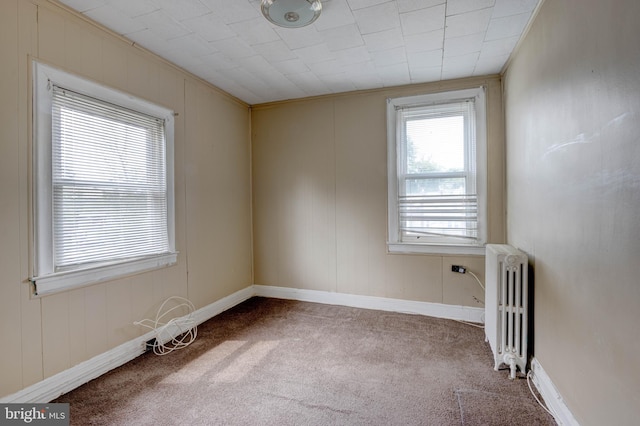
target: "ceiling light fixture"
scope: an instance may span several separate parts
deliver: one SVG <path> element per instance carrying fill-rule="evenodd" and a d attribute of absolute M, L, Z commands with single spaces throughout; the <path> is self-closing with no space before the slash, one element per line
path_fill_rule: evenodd
<path fill-rule="evenodd" d="M 322 5 L 320 0 L 262 0 L 261 5 L 261 9 L 264 16 L 271 22 L 279 26 L 289 28 L 299 28 L 313 23 L 319 16 L 322 10 Z"/>

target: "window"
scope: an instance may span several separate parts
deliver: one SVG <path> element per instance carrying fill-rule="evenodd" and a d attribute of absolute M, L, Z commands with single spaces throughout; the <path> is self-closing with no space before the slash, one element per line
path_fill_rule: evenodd
<path fill-rule="evenodd" d="M 483 88 L 435 94 L 389 99 L 387 109 L 388 131 L 388 210 L 389 225 L 388 246 L 390 252 L 410 252 L 472 254 L 483 254 L 486 237 L 486 190 L 485 105 Z"/>
<path fill-rule="evenodd" d="M 175 263 L 173 196 L 173 112 L 169 110 L 34 61 L 34 275 L 32 279 L 36 294 L 40 295 L 168 265 Z"/>

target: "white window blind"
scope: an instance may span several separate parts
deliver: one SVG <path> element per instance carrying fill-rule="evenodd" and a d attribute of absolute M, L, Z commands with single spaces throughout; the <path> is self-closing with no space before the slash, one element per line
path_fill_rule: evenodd
<path fill-rule="evenodd" d="M 77 265 L 99 262 L 109 262 L 168 252 L 166 170 L 164 131 L 163 120 L 82 95 L 54 85 L 52 101 L 52 136 L 53 234 L 55 271 L 61 271 Z"/>
<path fill-rule="evenodd" d="M 486 237 L 486 183 L 484 90 L 480 88 L 433 94 L 389 99 L 387 111 L 388 123 L 389 233 L 388 246 L 392 252 L 412 252 L 481 254 Z"/>
<path fill-rule="evenodd" d="M 33 61 L 33 122 L 34 138 L 33 161 L 33 274 L 31 279 L 35 295 L 42 295 L 171 265 L 176 262 L 173 169 L 174 114 L 171 110 L 44 64 Z"/>

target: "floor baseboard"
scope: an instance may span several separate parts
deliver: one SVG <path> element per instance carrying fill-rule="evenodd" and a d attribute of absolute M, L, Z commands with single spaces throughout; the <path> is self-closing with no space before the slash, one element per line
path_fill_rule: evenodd
<path fill-rule="evenodd" d="M 254 286 L 249 286 L 247 287 L 208 305 L 195 311 L 193 315 L 196 323 L 198 325 L 229 309 L 230 309 L 255 295 Z"/>
<path fill-rule="evenodd" d="M 142 336 L 127 342 L 92 358 L 25 388 L 18 392 L 0 399 L 0 403 L 46 403 L 71 390 L 98 377 L 103 374 L 132 360 L 145 352 L 146 342 L 154 337 L 155 332 L 151 331 Z"/>
<path fill-rule="evenodd" d="M 553 413 L 556 420 L 561 426 L 579 426 L 579 424 L 565 403 L 562 397 L 549 377 L 537 359 L 535 357 L 531 363 L 531 369 L 532 373 L 531 377 L 532 381 L 543 398 L 549 410 Z"/>
<path fill-rule="evenodd" d="M 353 307 L 405 313 L 425 315 L 440 318 L 468 321 L 478 323 L 484 323 L 484 309 L 472 307 L 425 302 L 358 295 L 313 290 L 309 290 L 272 286 L 254 285 L 254 294 L 257 296 L 286 299 Z"/>

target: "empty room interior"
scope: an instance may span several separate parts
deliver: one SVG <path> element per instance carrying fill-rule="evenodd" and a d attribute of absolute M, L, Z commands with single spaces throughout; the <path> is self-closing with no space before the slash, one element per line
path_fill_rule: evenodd
<path fill-rule="evenodd" d="M 640 254 L 640 4 L 635 0 L 308 0 L 312 23 L 297 25 L 308 10 L 267 18 L 284 1 L 152 0 L 3 0 L 0 4 L 0 300 L 0 403 L 45 403 L 143 354 L 150 331 L 139 322 L 154 317 L 165 300 L 175 296 L 189 300 L 198 325 L 257 297 L 345 307 L 484 323 L 490 277 L 487 244 L 511 247 L 524 255 L 528 279 L 527 368 L 537 389 L 559 424 L 632 425 L 640 418 L 640 281 L 637 268 Z M 71 244 L 121 230 L 94 233 L 70 211 L 83 191 L 81 182 L 67 198 L 66 183 L 83 174 L 52 145 L 57 108 L 91 108 L 94 89 L 108 106 L 122 100 L 125 111 L 139 109 L 139 119 L 151 128 L 161 122 L 159 182 L 166 185 L 158 210 L 161 231 L 132 220 L 133 233 L 113 239 L 114 252 L 161 244 L 123 257 L 99 257 L 106 240 L 72 249 Z M 440 151 L 429 152 L 411 137 L 410 122 L 417 116 L 437 119 L 459 113 L 465 117 L 459 168 L 436 164 Z M 108 193 L 106 178 L 124 154 L 138 155 L 124 145 L 112 157 L 93 147 L 77 161 L 87 161 L 98 193 Z M 469 209 L 464 219 L 447 217 L 453 228 L 439 229 L 423 216 L 433 214 L 430 191 L 434 185 L 451 189 L 453 209 Z M 139 193 L 157 184 L 136 173 L 122 188 L 145 182 L 132 192 Z M 485 368 L 509 384 L 509 369 L 495 372 L 489 354 Z M 120 130 L 105 128 L 105 145 L 115 145 Z M 148 201 L 118 202 L 132 209 L 150 209 Z M 139 163 L 150 164 L 152 155 L 146 150 Z M 120 242 L 145 234 L 134 245 Z"/>

